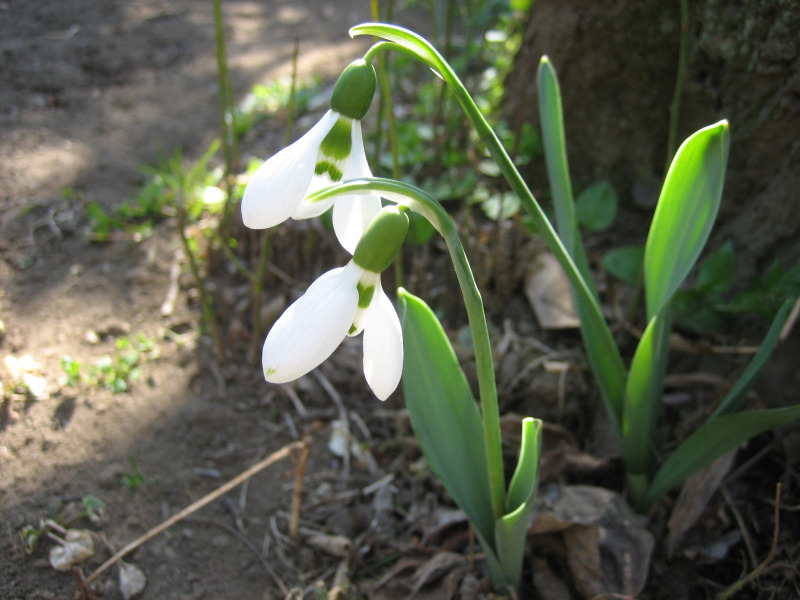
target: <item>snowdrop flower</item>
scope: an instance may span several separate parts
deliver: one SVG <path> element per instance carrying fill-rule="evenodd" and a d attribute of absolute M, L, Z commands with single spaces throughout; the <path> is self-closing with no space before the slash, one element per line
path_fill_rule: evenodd
<path fill-rule="evenodd" d="M 273 383 L 289 382 L 311 371 L 329 357 L 346 336 L 355 336 L 363 331 L 363 367 L 367 382 L 378 399 L 385 400 L 396 388 L 402 375 L 403 353 L 402 332 L 397 312 L 382 289 L 380 275 L 391 263 L 405 238 L 408 228 L 408 218 L 402 208 L 390 206 L 382 209 L 369 225 L 355 251 L 353 259 L 344 267 L 331 270 L 321 276 L 287 309 L 270 330 L 263 347 L 262 364 L 266 380 Z"/>
<path fill-rule="evenodd" d="M 359 59 L 350 64 L 338 79 L 331 97 L 331 108 L 314 127 L 298 140 L 268 159 L 257 171 L 246 187 L 241 206 L 243 221 L 247 227 L 261 229 L 276 226 L 289 218 L 304 219 L 321 215 L 334 203 L 333 199 L 314 203 L 306 201 L 306 197 L 319 190 L 342 181 L 372 176 L 366 159 L 361 129 L 361 121 L 370 106 L 376 87 L 376 74 L 371 64 Z M 366 196 L 341 196 L 336 199 L 333 215 L 334 231 L 342 244 L 352 255 L 367 226 L 382 207 L 379 196 Z"/>

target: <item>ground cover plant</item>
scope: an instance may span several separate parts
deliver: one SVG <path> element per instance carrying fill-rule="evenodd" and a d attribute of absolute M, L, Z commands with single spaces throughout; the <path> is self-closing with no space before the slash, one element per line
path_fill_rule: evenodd
<path fill-rule="evenodd" d="M 722 193 L 733 122 L 703 127 L 676 147 L 645 246 L 598 247 L 591 236 L 612 231 L 622 211 L 615 188 L 602 178 L 573 199 L 558 82 L 549 59 L 539 65 L 539 122 L 510 125 L 503 117 L 504 78 L 520 41 L 521 13 L 502 2 L 433 2 L 419 27 L 434 43 L 406 28 L 371 22 L 350 31 L 371 41 L 328 92 L 313 73 L 306 88 L 297 77 L 304 43 L 287 41 L 293 74 L 282 81 L 236 88 L 219 1 L 207 14 L 217 57 L 212 76 L 221 100 L 212 137 L 141 170 L 143 185 L 122 204 L 105 206 L 85 188 L 70 185 L 58 202 L 80 208 L 72 235 L 61 213 L 51 213 L 44 230 L 63 234 L 39 245 L 66 259 L 61 296 L 85 287 L 84 267 L 96 253 L 105 288 L 128 289 L 103 313 L 98 293 L 78 305 L 95 306 L 76 347 L 26 357 L 17 313 L 6 319 L 3 343 L 10 351 L 3 380 L 3 451 L 17 459 L 70 451 L 84 466 L 56 466 L 27 502 L 15 499 L 28 485 L 19 471 L 4 492 L 5 533 L 10 541 L 2 568 L 9 597 L 45 597 L 74 589 L 84 597 L 421 597 L 593 597 L 607 592 L 653 598 L 792 593 L 795 474 L 786 434 L 772 430 L 796 417 L 796 406 L 779 407 L 751 393 L 792 331 L 797 294 L 796 269 L 778 265 L 734 293 L 731 246 L 703 253 Z M 752 347 L 721 376 L 705 375 L 685 351 L 718 341 L 725 319 L 755 307 L 768 320 L 752 321 Z M 563 286 L 560 299 L 573 302 L 582 338 L 535 325 L 530 290 Z M 550 252 L 568 279 L 543 287 L 525 268 Z M 140 441 L 119 446 L 77 433 L 107 421 Z M 56 272 L 39 258 L 19 255 L 19 273 Z M 395 7 L 375 5 L 355 23 L 386 17 Z M 122 323 L 127 295 L 139 299 L 139 316 Z M 242 147 L 264 159 L 264 130 L 275 158 L 243 161 Z M 535 183 L 516 169 L 538 163 L 543 176 Z M 628 312 L 620 320 L 613 294 L 622 292 Z M 63 243 L 87 256 L 71 266 Z M 597 433 L 611 434 L 610 450 L 598 451 Z M 675 577 L 690 568 L 698 577 Z"/>

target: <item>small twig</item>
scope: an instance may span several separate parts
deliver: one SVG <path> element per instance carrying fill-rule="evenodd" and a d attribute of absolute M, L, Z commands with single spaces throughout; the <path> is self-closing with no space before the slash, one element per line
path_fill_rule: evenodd
<path fill-rule="evenodd" d="M 744 473 L 749 470 L 752 466 L 758 462 L 772 450 L 772 445 L 767 445 L 741 465 L 734 471 L 726 476 L 721 485 L 726 485 L 736 480 Z"/>
<path fill-rule="evenodd" d="M 307 436 L 303 438 L 303 444 L 300 450 L 296 466 L 296 472 L 291 514 L 290 523 L 290 535 L 293 540 L 297 540 L 298 536 L 301 504 L 304 478 L 311 445 L 311 438 Z"/>
<path fill-rule="evenodd" d="M 247 267 L 242 261 L 233 251 L 228 244 L 223 240 L 218 231 L 212 231 L 212 236 L 216 241 L 226 257 L 231 263 L 234 266 L 235 270 L 251 281 L 255 280 L 256 274 Z"/>
<path fill-rule="evenodd" d="M 181 269 L 180 265 L 181 250 L 176 250 L 170 269 L 168 292 L 160 310 L 162 316 L 169 316 L 173 314 L 178 297 L 180 286 L 179 281 Z"/>
<path fill-rule="evenodd" d="M 774 517 L 775 523 L 773 533 L 773 537 L 770 549 L 766 558 L 746 576 L 737 581 L 717 596 L 717 600 L 726 600 L 735 594 L 748 584 L 752 582 L 762 574 L 774 558 L 776 553 L 780 527 L 780 506 L 781 484 L 777 483 L 776 489 Z"/>
<path fill-rule="evenodd" d="M 350 475 L 351 451 L 351 447 L 350 443 L 351 437 L 348 412 L 345 407 L 343 402 L 341 396 L 328 379 L 317 369 L 312 372 L 320 384 L 333 401 L 337 408 L 339 416 L 339 420 L 342 424 L 343 430 L 346 440 L 344 447 L 343 466 L 346 477 Z"/>
<path fill-rule="evenodd" d="M 192 275 L 199 292 L 203 317 L 203 320 L 209 329 L 220 359 L 225 360 L 227 355 L 226 348 L 222 341 L 216 319 L 212 297 L 208 291 L 201 273 L 196 256 L 193 251 L 186 233 L 185 210 L 184 206 L 179 206 L 177 217 L 177 228 L 190 268 Z"/>
<path fill-rule="evenodd" d="M 150 530 L 124 547 L 99 567 L 85 580 L 88 585 L 112 565 L 140 546 L 198 510 L 215 500 L 262 470 L 283 459 L 302 446 L 304 442 L 298 441 L 287 445 L 271 454 L 226 483 Z"/>
<path fill-rule="evenodd" d="M 289 398 L 293 405 L 296 412 L 303 418 L 307 418 L 308 414 L 306 409 L 295 390 L 294 390 L 292 386 L 281 386 L 278 388 L 285 393 Z"/>
<path fill-rule="evenodd" d="M 252 312 L 252 322 L 251 343 L 248 358 L 249 363 L 255 364 L 259 355 L 258 350 L 261 343 L 262 330 L 261 323 L 261 316 L 262 294 L 264 280 L 264 276 L 267 266 L 270 262 L 271 250 L 271 235 L 267 232 L 260 232 L 261 240 L 259 258 L 254 276 L 252 280 L 251 300 Z"/>
<path fill-rule="evenodd" d="M 89 585 L 89 581 L 85 579 L 81 570 L 79 567 L 75 566 L 72 570 L 73 575 L 76 577 L 80 595 L 79 598 L 82 600 L 100 600 L 92 591 Z"/>
<path fill-rule="evenodd" d="M 286 566 L 293 569 L 294 567 L 291 562 L 287 558 L 282 545 L 285 536 L 279 531 L 275 517 L 273 515 L 270 519 L 270 529 L 274 538 L 276 543 L 275 546 L 276 552 L 279 558 L 284 564 Z"/>
<path fill-rule="evenodd" d="M 746 527 L 741 513 L 735 505 L 733 499 L 725 486 L 720 487 L 721 492 L 738 525 L 747 549 L 752 566 L 757 564 L 757 560 L 750 536 Z"/>

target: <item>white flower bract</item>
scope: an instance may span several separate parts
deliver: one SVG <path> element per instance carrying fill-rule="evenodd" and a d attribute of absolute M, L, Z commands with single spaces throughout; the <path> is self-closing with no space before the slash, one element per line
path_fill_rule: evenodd
<path fill-rule="evenodd" d="M 288 308 L 273 326 L 266 338 L 262 354 L 262 364 L 266 380 L 273 383 L 285 383 L 298 378 L 314 369 L 330 356 L 347 335 L 357 335 L 363 328 L 364 334 L 363 347 L 365 377 L 371 389 L 380 400 L 385 400 L 398 386 L 402 374 L 403 356 L 402 330 L 396 311 L 380 285 L 380 275 L 361 268 L 351 260 L 345 267 L 334 269 L 320 276 L 299 299 Z M 371 287 L 373 291 L 369 303 L 359 308 L 360 291 Z"/>
<path fill-rule="evenodd" d="M 342 116 L 330 109 L 314 127 L 294 143 L 280 151 L 262 164 L 246 186 L 241 205 L 242 216 L 245 226 L 256 229 L 274 227 L 290 218 L 303 219 L 319 216 L 334 204 L 333 223 L 336 234 L 343 246 L 352 254 L 366 227 L 381 207 L 380 197 L 374 195 L 360 196 L 347 195 L 311 203 L 305 199 L 315 192 L 334 184 L 327 172 L 320 175 L 315 173 L 318 162 L 326 157 L 322 156 L 320 145 Z M 342 163 L 342 180 L 351 180 L 372 176 L 365 154 L 360 121 L 350 119 L 351 150 Z"/>

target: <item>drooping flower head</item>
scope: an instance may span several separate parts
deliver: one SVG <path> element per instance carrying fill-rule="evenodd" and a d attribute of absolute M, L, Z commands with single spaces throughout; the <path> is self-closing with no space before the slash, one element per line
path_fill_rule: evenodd
<path fill-rule="evenodd" d="M 346 336 L 355 336 L 363 331 L 363 365 L 367 383 L 379 399 L 384 400 L 396 389 L 402 375 L 403 353 L 402 332 L 397 312 L 382 289 L 380 275 L 391 263 L 403 242 L 408 230 L 408 218 L 403 208 L 390 206 L 382 209 L 370 223 L 356 249 L 353 258 L 346 266 L 331 270 L 321 276 L 287 309 L 270 330 L 263 347 L 262 364 L 266 380 L 275 383 L 289 382 L 311 371 L 329 357 Z"/>
<path fill-rule="evenodd" d="M 361 120 L 369 109 L 376 87 L 376 74 L 371 64 L 359 59 L 347 66 L 337 81 L 331 97 L 331 108 L 312 129 L 299 139 L 270 158 L 258 169 L 246 187 L 241 206 L 243 221 L 247 227 L 261 229 L 276 226 L 289 218 L 304 219 L 321 215 L 334 203 L 333 199 L 323 202 L 312 203 L 305 200 L 312 193 L 342 181 L 372 176 L 364 150 L 361 128 Z M 333 215 L 334 230 L 343 246 L 352 254 L 366 228 L 382 206 L 378 196 L 341 196 L 336 199 Z"/>

